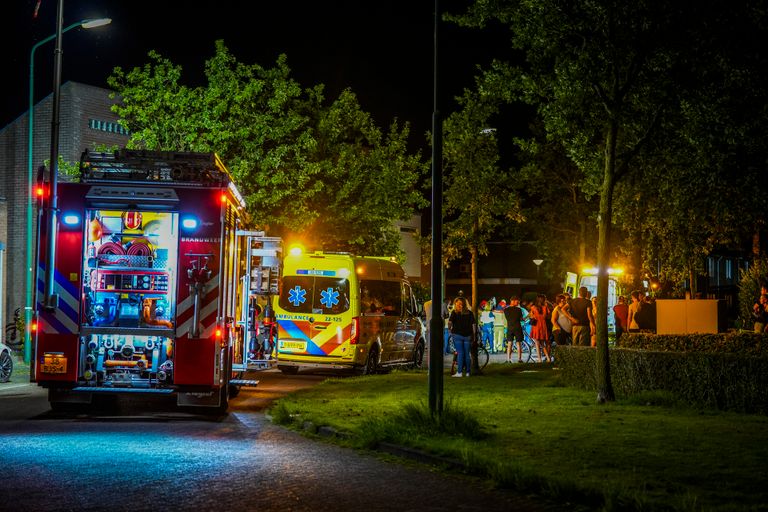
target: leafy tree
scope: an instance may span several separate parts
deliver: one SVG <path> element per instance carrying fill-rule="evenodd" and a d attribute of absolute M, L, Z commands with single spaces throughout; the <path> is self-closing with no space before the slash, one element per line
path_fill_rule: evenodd
<path fill-rule="evenodd" d="M 286 57 L 282 54 L 272 68 L 238 62 L 222 42 L 217 41 L 215 54 L 205 65 L 207 86 L 191 88 L 182 84 L 182 69 L 153 51 L 149 53 L 150 62 L 128 72 L 116 67 L 108 82 L 122 101 L 114 108 L 124 126 L 131 131 L 130 147 L 179 151 L 217 152 L 232 172 L 244 196 L 254 224 L 284 237 L 300 236 L 308 246 L 370 254 L 399 254 L 399 235 L 392 225 L 394 220 L 407 220 L 424 201 L 416 185 L 425 168 L 418 155 L 408 154 L 406 143 L 410 128 L 395 121 L 384 133 L 360 107 L 354 94 L 348 89 L 329 105 L 325 103 L 322 84 L 305 90 L 291 77 Z"/>
<path fill-rule="evenodd" d="M 678 80 L 681 91 L 678 109 L 667 110 L 667 123 L 671 128 L 664 139 L 644 155 L 641 172 L 635 172 L 617 186 L 618 215 L 616 220 L 635 235 L 629 242 L 643 252 L 643 259 L 659 266 L 664 277 L 677 283 L 687 280 L 695 286 L 694 275 L 703 271 L 704 258 L 719 248 L 742 249 L 744 241 L 756 235 L 765 221 L 766 196 L 754 191 L 765 190 L 768 180 L 764 171 L 767 151 L 765 138 L 768 83 L 768 55 L 761 51 L 761 42 L 765 37 L 765 14 L 745 3 L 722 10 L 711 9 L 711 4 L 703 5 L 706 16 L 701 19 L 710 29 L 699 34 L 688 80 Z M 754 253 L 759 255 L 759 242 Z"/>
<path fill-rule="evenodd" d="M 483 97 L 474 92 L 466 90 L 458 100 L 461 109 L 449 116 L 444 122 L 443 168 L 445 173 L 444 198 L 444 256 L 446 262 L 460 258 L 465 250 L 470 254 L 471 276 L 471 295 L 475 314 L 477 314 L 477 267 L 479 255 L 487 254 L 487 243 L 506 223 L 522 221 L 518 199 L 511 182 L 500 169 L 496 131 L 490 128 L 490 121 L 497 112 L 497 100 Z"/>
<path fill-rule="evenodd" d="M 510 27 L 513 47 L 525 58 L 522 65 L 496 63 L 486 72 L 485 83 L 497 90 L 508 84 L 504 97 L 525 102 L 535 107 L 549 140 L 561 144 L 569 158 L 583 173 L 582 190 L 587 194 L 599 194 L 597 262 L 600 273 L 598 278 L 597 375 L 599 401 L 614 399 L 608 358 L 607 313 L 608 268 L 610 264 L 614 195 L 617 184 L 631 174 L 648 170 L 653 152 L 663 151 L 664 140 L 683 136 L 690 117 L 690 100 L 713 99 L 707 92 L 717 83 L 718 76 L 709 75 L 712 58 L 728 59 L 718 48 L 728 30 L 718 30 L 712 35 L 711 25 L 722 22 L 734 29 L 733 19 L 724 19 L 720 11 L 729 10 L 716 1 L 691 3 L 683 2 L 662 3 L 645 0 L 634 2 L 617 2 L 613 0 L 562 2 L 555 0 L 477 0 L 465 16 L 454 17 L 458 22 L 472 26 L 483 26 L 495 19 Z"/>
<path fill-rule="evenodd" d="M 581 171 L 568 157 L 562 145 L 554 141 L 547 141 L 541 125 L 535 124 L 531 128 L 534 135 L 529 139 L 518 139 L 514 142 L 521 148 L 519 156 L 522 166 L 517 176 L 516 183 L 522 203 L 522 213 L 526 220 L 524 226 L 529 234 L 526 238 L 536 241 L 538 254 L 542 256 L 550 273 L 560 277 L 567 271 L 578 269 L 595 256 L 586 250 L 596 243 L 596 220 L 593 213 L 596 208 L 596 196 L 587 197 L 580 186 L 584 176 Z"/>

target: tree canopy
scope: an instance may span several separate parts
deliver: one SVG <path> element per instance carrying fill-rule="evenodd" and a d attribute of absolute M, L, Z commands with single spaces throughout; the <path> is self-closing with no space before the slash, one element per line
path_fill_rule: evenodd
<path fill-rule="evenodd" d="M 512 47 L 519 59 L 496 63 L 486 70 L 481 86 L 510 101 L 521 101 L 534 107 L 548 143 L 556 145 L 581 174 L 579 187 L 586 197 L 596 193 L 600 200 L 596 211 L 598 284 L 598 394 L 601 399 L 613 399 L 607 355 L 607 270 L 618 246 L 613 239 L 615 201 L 627 208 L 624 230 L 637 249 L 658 246 L 661 240 L 673 242 L 664 249 L 670 257 L 701 246 L 702 235 L 706 244 L 724 241 L 737 224 L 732 218 L 741 216 L 737 206 L 732 217 L 716 207 L 729 200 L 718 180 L 724 169 L 710 153 L 729 147 L 706 136 L 735 135 L 761 121 L 724 120 L 724 130 L 706 131 L 707 120 L 731 100 L 738 102 L 739 89 L 728 86 L 730 74 L 750 70 L 764 74 L 758 64 L 765 12 L 758 4 L 735 6 L 715 0 L 700 2 L 623 2 L 612 0 L 564 2 L 556 0 L 476 0 L 467 13 L 452 18 L 462 24 L 480 27 L 498 21 L 510 28 Z M 751 98 L 764 96 L 761 78 L 749 79 Z M 751 36 L 736 36 L 745 45 L 739 54 L 729 37 L 742 28 Z M 713 194 L 712 198 L 702 201 L 701 192 Z M 751 116 L 742 103 L 739 112 Z M 647 229 L 650 224 L 665 230 Z M 675 207 L 684 209 L 670 215 Z"/>
<path fill-rule="evenodd" d="M 487 242 L 503 228 L 505 223 L 516 223 L 522 220 L 517 196 L 514 190 L 514 183 L 500 167 L 498 145 L 495 129 L 491 127 L 492 118 L 498 111 L 498 99 L 481 95 L 468 90 L 458 100 L 460 108 L 446 119 L 443 126 L 444 142 L 443 152 L 445 177 L 444 192 L 444 260 L 449 261 L 459 258 L 465 250 L 470 256 L 473 307 L 477 307 L 477 269 L 478 255 L 487 254 Z"/>
<path fill-rule="evenodd" d="M 354 93 L 348 88 L 330 103 L 325 100 L 323 85 L 304 88 L 291 77 L 286 55 L 279 56 L 273 67 L 238 62 L 221 41 L 216 42 L 215 55 L 205 63 L 206 86 L 184 86 L 181 67 L 151 51 L 148 64 L 126 71 L 116 67 L 108 82 L 121 100 L 114 108 L 124 126 L 131 131 L 129 147 L 175 151 L 216 152 L 228 166 L 244 196 L 252 224 L 288 239 L 297 238 L 311 248 L 349 251 L 361 254 L 400 255 L 399 233 L 392 222 L 409 219 L 425 202 L 419 190 L 421 176 L 427 170 L 419 155 L 408 152 L 409 125 L 395 121 L 383 131 L 360 106 Z"/>

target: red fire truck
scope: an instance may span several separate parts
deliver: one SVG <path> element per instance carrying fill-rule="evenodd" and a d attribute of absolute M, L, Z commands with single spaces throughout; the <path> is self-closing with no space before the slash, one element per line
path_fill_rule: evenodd
<path fill-rule="evenodd" d="M 70 403 L 90 403 L 96 394 L 143 393 L 176 394 L 178 405 L 226 410 L 230 395 L 240 385 L 256 385 L 242 378 L 247 370 L 269 367 L 263 356 L 256 360 L 252 347 L 259 330 L 258 297 L 277 292 L 280 254 L 279 239 L 264 239 L 263 233 L 244 231 L 241 225 L 245 204 L 225 166 L 215 154 L 121 150 L 114 153 L 84 153 L 80 163 L 81 176 L 77 182 L 60 182 L 46 200 L 56 206 L 55 210 L 41 205 L 37 276 L 38 284 L 33 379 L 48 390 L 52 407 Z M 53 248 L 49 233 L 55 233 Z"/>

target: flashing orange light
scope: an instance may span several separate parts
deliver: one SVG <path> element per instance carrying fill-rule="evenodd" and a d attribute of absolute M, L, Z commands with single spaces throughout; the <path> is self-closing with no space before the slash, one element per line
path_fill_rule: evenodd
<path fill-rule="evenodd" d="M 38 327 L 37 322 L 33 322 L 30 324 L 30 328 L 31 332 L 36 332 Z"/>
<path fill-rule="evenodd" d="M 226 193 L 221 193 L 220 197 L 220 201 L 223 205 L 224 204 L 227 202 L 227 198 Z"/>
<path fill-rule="evenodd" d="M 43 186 L 37 186 L 35 192 L 38 198 L 42 198 L 44 195 L 45 191 Z"/>
<path fill-rule="evenodd" d="M 215 331 L 215 337 L 217 338 L 221 338 L 222 336 L 222 330 L 219 328 L 218 327 Z"/>

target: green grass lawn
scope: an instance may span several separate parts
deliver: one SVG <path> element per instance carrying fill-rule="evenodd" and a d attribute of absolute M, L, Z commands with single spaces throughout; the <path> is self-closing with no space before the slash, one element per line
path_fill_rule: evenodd
<path fill-rule="evenodd" d="M 382 440 L 462 461 L 471 473 L 492 478 L 500 487 L 509 487 L 617 510 L 768 510 L 768 417 L 692 409 L 676 403 L 670 394 L 652 393 L 603 405 L 596 404 L 596 393 L 561 386 L 557 370 L 550 366 L 526 365 L 525 369 L 516 365 L 489 365 L 483 377 L 444 379 L 446 412 L 438 429 L 431 421 L 425 404 L 428 400 L 427 372 L 406 371 L 368 377 L 331 379 L 314 388 L 302 390 L 279 401 L 271 412 L 276 421 L 301 429 L 306 421 L 352 434 L 351 439 L 336 441 L 362 448 L 373 447 Z"/>

